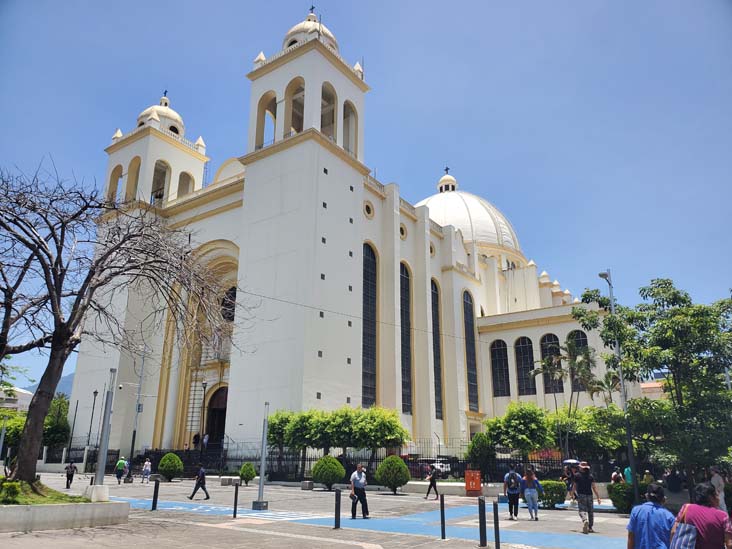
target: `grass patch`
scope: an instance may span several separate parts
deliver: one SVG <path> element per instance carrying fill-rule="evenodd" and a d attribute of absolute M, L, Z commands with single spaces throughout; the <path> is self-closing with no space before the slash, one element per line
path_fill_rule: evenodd
<path fill-rule="evenodd" d="M 72 496 L 52 489 L 44 485 L 40 482 L 36 482 L 32 487 L 30 483 L 24 482 L 20 482 L 20 492 L 14 502 L 0 502 L 4 504 L 30 505 L 49 504 L 82 503 L 89 503 L 90 499 L 80 496 Z"/>

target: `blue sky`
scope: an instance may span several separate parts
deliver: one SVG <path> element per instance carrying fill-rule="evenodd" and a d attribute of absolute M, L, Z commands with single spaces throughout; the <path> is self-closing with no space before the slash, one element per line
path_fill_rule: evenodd
<path fill-rule="evenodd" d="M 637 302 L 637 289 L 655 277 L 669 277 L 703 303 L 726 296 L 731 286 L 730 213 L 732 201 L 732 5 L 729 1 L 633 0 L 457 2 L 409 1 L 342 2 L 332 0 L 316 3 L 316 11 L 338 39 L 342 56 L 352 63 L 362 58 L 370 91 L 364 118 L 366 161 L 382 182 L 398 182 L 403 196 L 414 203 L 432 194 L 446 162 L 463 189 L 483 196 L 500 208 L 513 223 L 525 254 L 575 294 L 600 283 L 596 272 L 612 267 L 619 299 L 628 305 Z M 0 2 L 0 165 L 29 171 L 51 155 L 60 173 L 101 184 L 107 164 L 104 149 L 116 128 L 131 130 L 139 113 L 168 89 L 171 105 L 184 117 L 189 138 L 204 135 L 213 170 L 225 160 L 245 150 L 250 85 L 245 77 L 260 49 L 268 56 L 279 50 L 286 31 L 306 16 L 308 2 L 217 2 L 206 5 L 189 1 L 70 2 L 5 0 Z M 16 359 L 40 375 L 43 359 L 25 355 Z"/>

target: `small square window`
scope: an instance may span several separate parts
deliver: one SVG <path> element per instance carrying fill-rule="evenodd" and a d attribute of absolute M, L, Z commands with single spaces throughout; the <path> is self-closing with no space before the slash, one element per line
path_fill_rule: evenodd
<path fill-rule="evenodd" d="M 321 311 L 319 313 L 320 318 L 324 318 L 324 313 L 325 312 Z"/>
<path fill-rule="evenodd" d="M 350 293 L 351 291 L 352 293 L 353 289 L 352 285 L 349 285 L 348 287 Z"/>
<path fill-rule="evenodd" d="M 325 274 L 321 273 L 321 280 L 325 280 Z"/>
<path fill-rule="evenodd" d="M 352 327 L 352 321 L 350 320 L 348 320 L 348 327 Z"/>
<path fill-rule="evenodd" d="M 353 224 L 354 222 L 353 218 L 349 218 L 349 223 Z"/>
<path fill-rule="evenodd" d="M 353 251 L 349 251 L 349 257 L 353 257 Z"/>
<path fill-rule="evenodd" d="M 326 237 L 321 237 L 321 242 L 324 244 L 326 244 Z"/>
<path fill-rule="evenodd" d="M 346 399 L 346 403 L 349 404 L 351 403 L 351 397 L 347 397 Z"/>
<path fill-rule="evenodd" d="M 320 400 L 321 398 L 321 392 L 316 392 L 316 399 Z"/>
<path fill-rule="evenodd" d="M 327 203 L 325 202 L 322 203 L 323 208 L 327 209 Z"/>
<path fill-rule="evenodd" d="M 354 188 L 351 184 L 350 189 L 351 192 L 355 191 L 354 190 Z"/>
<path fill-rule="evenodd" d="M 321 358 L 322 358 L 323 354 L 322 350 L 319 350 L 318 353 L 318 357 Z"/>
<path fill-rule="evenodd" d="M 328 170 L 327 168 L 323 168 L 323 173 L 327 175 L 328 174 Z"/>
<path fill-rule="evenodd" d="M 347 364 L 351 365 L 349 364 L 351 364 L 351 359 L 349 356 L 347 359 Z"/>

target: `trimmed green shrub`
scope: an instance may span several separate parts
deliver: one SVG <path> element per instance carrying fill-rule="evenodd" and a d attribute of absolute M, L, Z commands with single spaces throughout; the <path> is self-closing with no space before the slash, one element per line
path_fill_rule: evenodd
<path fill-rule="evenodd" d="M 255 468 L 252 464 L 247 462 L 248 463 L 243 463 L 240 469 L 239 474 L 240 478 L 244 481 L 246 486 L 248 486 L 248 482 L 255 478 L 256 474 Z"/>
<path fill-rule="evenodd" d="M 179 477 L 182 475 L 184 468 L 181 459 L 175 453 L 168 453 L 163 456 L 158 465 L 158 472 L 162 475 L 169 481 L 175 477 Z"/>
<path fill-rule="evenodd" d="M 396 489 L 408 483 L 411 477 L 408 467 L 400 457 L 393 455 L 387 457 L 378 467 L 375 474 L 377 482 L 382 485 L 390 488 L 396 495 Z"/>
<path fill-rule="evenodd" d="M 2 483 L 2 489 L 0 492 L 0 499 L 5 503 L 17 503 L 17 499 L 21 492 L 20 482 L 15 482 L 7 481 Z"/>
<path fill-rule="evenodd" d="M 567 492 L 566 483 L 559 481 L 553 481 L 550 480 L 546 481 L 542 481 L 541 484 L 544 490 L 543 494 L 539 494 L 539 501 L 543 508 L 550 509 L 555 509 L 557 504 L 564 503 Z"/>
<path fill-rule="evenodd" d="M 346 472 L 342 464 L 335 458 L 327 454 L 318 460 L 313 467 L 312 472 L 314 481 L 325 485 L 328 491 L 332 489 L 333 484 L 343 481 L 345 476 Z"/>
<path fill-rule="evenodd" d="M 618 484 L 608 484 L 607 487 L 608 493 L 611 501 L 619 513 L 625 514 L 629 514 L 634 504 L 633 484 L 620 483 Z M 645 494 L 648 486 L 646 483 L 639 483 L 639 492 L 642 502 L 644 501 L 643 495 Z"/>

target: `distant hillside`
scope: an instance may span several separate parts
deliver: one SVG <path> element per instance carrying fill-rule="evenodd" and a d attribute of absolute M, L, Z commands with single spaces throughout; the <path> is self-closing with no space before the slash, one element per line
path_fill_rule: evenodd
<path fill-rule="evenodd" d="M 63 376 L 60 380 L 55 393 L 65 393 L 70 399 L 74 377 L 74 373 Z M 22 388 L 26 390 L 34 393 L 39 384 L 35 384 L 27 387 Z"/>

